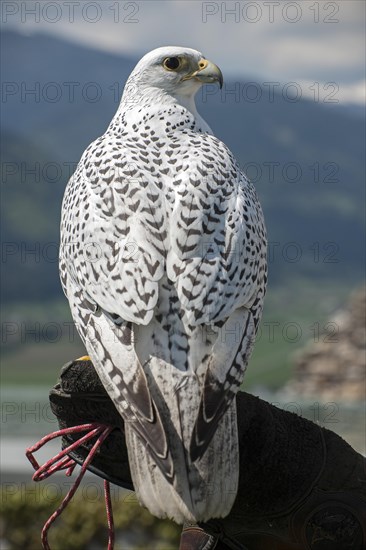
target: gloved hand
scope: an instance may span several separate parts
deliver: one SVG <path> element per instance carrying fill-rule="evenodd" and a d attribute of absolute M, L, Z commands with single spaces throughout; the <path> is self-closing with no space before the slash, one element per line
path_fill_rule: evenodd
<path fill-rule="evenodd" d="M 228 550 L 366 550 L 366 460 L 336 434 L 294 414 L 283 411 L 258 398 L 244 392 L 237 394 L 238 427 L 240 444 L 240 477 L 238 494 L 232 510 L 226 518 L 213 520 L 201 525 L 185 525 L 182 532 L 180 550 Z M 89 468 L 94 473 L 122 487 L 133 489 L 124 437 L 123 421 L 104 389 L 90 361 L 86 359 L 70 362 L 62 368 L 59 382 L 50 392 L 51 407 L 62 428 L 90 422 L 101 422 L 115 427 L 98 452 Z M 89 442 L 69 454 L 81 464 L 90 450 Z M 73 434 L 63 438 L 63 448 L 82 436 Z"/>

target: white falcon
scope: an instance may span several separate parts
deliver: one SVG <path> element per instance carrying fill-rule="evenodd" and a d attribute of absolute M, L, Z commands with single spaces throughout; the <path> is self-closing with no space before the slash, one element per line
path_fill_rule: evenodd
<path fill-rule="evenodd" d="M 125 422 L 125 432 L 132 477 L 138 498 L 155 516 L 172 518 L 177 522 L 206 520 L 227 515 L 235 499 L 238 482 L 238 443 L 235 395 L 241 385 L 261 315 L 266 282 L 266 236 L 262 211 L 254 187 L 242 172 L 231 152 L 212 132 L 196 110 L 194 96 L 204 83 L 222 82 L 221 70 L 197 51 L 184 47 L 161 47 L 145 55 L 128 78 L 120 105 L 106 132 L 87 148 L 67 186 L 62 208 L 60 260 L 61 280 L 78 330 L 102 382 Z"/>

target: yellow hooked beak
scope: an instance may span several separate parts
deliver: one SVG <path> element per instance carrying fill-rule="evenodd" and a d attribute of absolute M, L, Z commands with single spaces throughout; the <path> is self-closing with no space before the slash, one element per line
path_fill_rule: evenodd
<path fill-rule="evenodd" d="M 204 83 L 209 83 L 218 82 L 221 89 L 222 88 L 223 82 L 223 76 L 221 71 L 218 66 L 211 62 L 205 59 L 201 59 L 198 64 L 198 69 L 192 73 L 185 76 L 182 80 L 186 80 L 194 78 Z"/>

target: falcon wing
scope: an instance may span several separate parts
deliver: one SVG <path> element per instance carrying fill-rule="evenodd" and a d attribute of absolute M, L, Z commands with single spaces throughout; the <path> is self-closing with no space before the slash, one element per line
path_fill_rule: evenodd
<path fill-rule="evenodd" d="M 266 238 L 262 212 L 253 186 L 241 172 L 233 157 L 224 144 L 211 135 L 195 135 L 195 143 L 204 154 L 191 162 L 191 170 L 186 176 L 180 199 L 176 204 L 171 217 L 172 236 L 167 265 L 169 277 L 175 282 L 183 309 L 191 326 L 215 324 L 218 335 L 207 363 L 200 405 L 192 436 L 190 451 L 192 460 L 196 460 L 204 454 L 222 417 L 230 405 L 240 385 L 253 345 L 257 326 L 259 322 L 266 281 Z"/>
<path fill-rule="evenodd" d="M 238 308 L 251 306 L 265 281 L 266 238 L 262 212 L 254 188 L 241 171 L 231 153 L 221 141 L 209 134 L 195 135 L 194 141 L 205 154 L 192 160 L 190 171 L 185 174 L 181 194 L 177 200 L 170 219 L 171 230 L 171 243 L 167 260 L 167 270 L 169 278 L 176 283 L 180 300 L 191 325 L 209 324 L 225 320 Z M 212 153 L 205 153 L 206 149 Z"/>
<path fill-rule="evenodd" d="M 174 468 L 160 414 L 151 396 L 145 374 L 134 349 L 134 336 L 131 323 L 146 324 L 151 320 L 158 297 L 158 283 L 163 273 L 166 243 L 165 220 L 165 208 L 160 190 L 148 171 L 137 167 L 142 164 L 132 142 L 127 149 L 118 143 L 108 148 L 102 137 L 89 147 L 82 158 L 70 186 L 84 208 L 79 210 L 68 208 L 67 201 L 73 200 L 72 194 L 66 193 L 63 208 L 60 261 L 61 280 L 75 319 L 79 320 L 78 329 L 85 343 L 99 376 L 119 411 L 123 414 L 126 422 L 131 422 L 135 431 L 149 447 L 151 453 L 167 480 L 172 483 L 174 475 Z"/>
<path fill-rule="evenodd" d="M 141 158 L 139 149 L 133 139 L 125 145 L 117 141 L 105 143 L 107 138 L 101 137 L 86 150 L 73 177 L 74 193 L 78 195 L 80 205 L 84 204 L 85 208 L 73 213 L 73 220 L 67 219 L 69 210 L 66 202 L 63 206 L 64 217 L 62 227 L 74 230 L 62 232 L 62 255 L 65 262 L 84 294 L 84 298 L 96 303 L 103 312 L 111 314 L 113 318 L 145 325 L 151 320 L 158 297 L 158 281 L 163 277 L 167 234 L 165 229 L 166 219 L 164 200 L 157 180 L 151 174 Z M 66 195 L 65 201 L 70 200 L 70 195 Z"/>

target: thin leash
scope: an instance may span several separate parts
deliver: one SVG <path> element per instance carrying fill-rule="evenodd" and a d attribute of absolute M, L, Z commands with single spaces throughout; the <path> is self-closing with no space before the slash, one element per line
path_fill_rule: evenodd
<path fill-rule="evenodd" d="M 88 467 L 98 450 L 114 428 L 98 423 L 90 423 L 63 429 L 51 433 L 44 437 L 35 444 L 26 450 L 26 455 L 35 471 L 32 478 L 35 482 L 43 481 L 56 472 L 66 470 L 66 476 L 71 476 L 77 464 L 75 460 L 68 454 L 93 438 L 97 438 L 82 465 L 79 473 L 73 485 L 66 495 L 61 503 L 56 510 L 49 518 L 44 525 L 41 536 L 42 545 L 44 550 L 51 550 L 48 541 L 48 533 L 51 526 L 54 522 L 63 512 L 75 494 L 85 474 Z M 87 433 L 75 442 L 71 444 L 40 466 L 33 454 L 50 441 L 58 437 L 62 437 L 71 434 L 76 434 L 87 431 Z M 106 510 L 108 525 L 108 550 L 113 550 L 115 537 L 112 504 L 111 500 L 110 485 L 108 481 L 104 480 L 104 491 Z"/>

